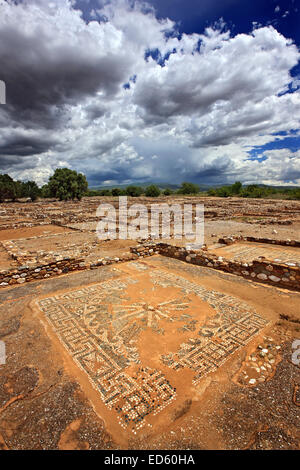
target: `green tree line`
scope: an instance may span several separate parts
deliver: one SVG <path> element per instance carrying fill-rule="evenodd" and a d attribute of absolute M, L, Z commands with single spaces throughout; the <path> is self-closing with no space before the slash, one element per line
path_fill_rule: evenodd
<path fill-rule="evenodd" d="M 300 199 L 300 188 L 278 188 L 270 186 L 261 186 L 256 184 L 252 184 L 243 186 L 241 182 L 236 182 L 229 186 L 224 186 L 217 188 L 213 188 L 208 191 L 208 196 L 227 197 L 231 197 L 235 196 L 247 198 L 272 198 L 295 199 Z"/>
<path fill-rule="evenodd" d="M 143 195 L 147 197 L 153 197 L 175 195 L 194 195 L 224 197 L 267 198 L 300 199 L 300 188 L 277 188 L 269 186 L 262 186 L 254 184 L 244 186 L 238 181 L 233 184 L 216 188 L 212 188 L 205 192 L 200 192 L 199 185 L 189 182 L 183 182 L 179 188 L 175 191 L 170 188 L 162 190 L 157 185 L 152 184 L 145 188 L 135 185 L 130 185 L 123 189 L 119 188 L 92 190 L 88 189 L 88 183 L 84 174 L 65 168 L 60 168 L 55 170 L 54 174 L 50 177 L 48 183 L 39 188 L 35 181 L 22 182 L 13 180 L 8 174 L 0 174 L 0 202 L 7 200 L 15 201 L 18 199 L 25 198 L 35 201 L 38 197 L 43 198 L 55 198 L 61 200 L 79 200 L 84 196 L 92 197 L 95 196 L 123 196 L 138 197 Z"/>
<path fill-rule="evenodd" d="M 30 181 L 24 182 L 18 181 L 14 181 L 8 174 L 0 175 L 0 202 L 7 200 L 14 201 L 21 198 L 28 198 L 32 201 L 34 201 L 39 197 L 45 198 L 52 197 L 62 200 L 72 200 L 76 199 L 80 200 L 88 191 L 88 184 L 85 176 L 82 174 L 67 168 L 60 168 L 55 170 L 54 174 L 49 179 L 48 183 L 39 188 L 35 181 Z"/>
<path fill-rule="evenodd" d="M 40 195 L 40 189 L 34 181 L 20 182 L 22 181 L 15 181 L 7 174 L 0 174 L 0 203 L 7 199 L 14 201 L 19 198 L 29 198 L 34 202 Z"/>

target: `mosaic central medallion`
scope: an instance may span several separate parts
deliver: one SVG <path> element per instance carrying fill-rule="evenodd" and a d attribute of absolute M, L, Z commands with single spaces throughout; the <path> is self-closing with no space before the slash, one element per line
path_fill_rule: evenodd
<path fill-rule="evenodd" d="M 39 300 L 37 304 L 61 342 L 76 363 L 86 374 L 105 406 L 113 412 L 122 428 L 137 433 L 139 429 L 153 425 L 156 416 L 175 401 L 179 392 L 177 380 L 183 370 L 189 370 L 192 374 L 191 386 L 196 386 L 204 376 L 216 370 L 236 351 L 242 347 L 268 323 L 250 307 L 235 297 L 208 289 L 196 283 L 166 271 L 158 269 L 150 270 L 137 263 L 128 263 L 128 268 L 131 273 L 126 276 Z"/>

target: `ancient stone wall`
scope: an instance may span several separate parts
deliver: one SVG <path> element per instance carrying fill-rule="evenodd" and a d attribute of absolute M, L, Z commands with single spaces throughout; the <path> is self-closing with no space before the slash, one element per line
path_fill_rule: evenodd
<path fill-rule="evenodd" d="M 47 278 L 85 269 L 96 269 L 101 266 L 132 260 L 142 257 L 151 256 L 157 254 L 181 260 L 185 262 L 201 266 L 209 267 L 226 272 L 232 273 L 257 282 L 261 282 L 292 289 L 300 291 L 300 270 L 299 266 L 292 266 L 267 260 L 257 260 L 247 263 L 236 261 L 231 261 L 203 250 L 196 251 L 163 243 L 157 243 L 147 242 L 130 248 L 131 253 L 126 253 L 120 257 L 107 257 L 100 259 L 94 263 L 86 263 L 84 259 L 66 258 L 43 265 L 30 267 L 26 265 L 4 271 L 0 271 L 0 287 L 4 287 L 15 284 L 21 284 L 35 280 Z"/>
<path fill-rule="evenodd" d="M 237 261 L 231 261 L 224 258 L 202 250 L 197 251 L 189 250 L 183 247 L 178 247 L 163 243 L 153 244 L 155 243 L 148 243 L 131 248 L 131 251 L 139 256 L 146 256 L 155 252 L 161 255 L 181 260 L 196 265 L 209 267 L 234 274 L 258 282 L 262 282 L 296 290 L 300 290 L 300 270 L 299 266 L 291 266 L 287 264 L 274 262 L 267 260 L 254 260 L 249 263 L 245 263 Z"/>
<path fill-rule="evenodd" d="M 45 279 L 69 273 L 69 272 L 93 269 L 97 269 L 98 267 L 137 259 L 139 255 L 127 252 L 120 257 L 107 257 L 100 259 L 94 263 L 88 263 L 83 259 L 67 258 L 41 265 L 29 266 L 25 265 L 6 270 L 0 270 L 0 287 L 4 288 L 16 284 L 25 284 L 23 283 L 41 279 Z M 148 252 L 148 256 L 152 255 Z"/>
<path fill-rule="evenodd" d="M 47 225 L 51 222 L 47 221 L 43 221 L 45 222 L 18 222 L 14 223 L 2 224 L 0 226 L 0 230 L 7 230 L 23 228 L 30 228 L 43 225 Z"/>
<path fill-rule="evenodd" d="M 3 271 L 0 271 L 0 287 L 5 287 L 11 285 L 18 284 L 22 284 L 26 282 L 47 278 L 67 273 L 72 271 L 76 271 L 86 269 L 86 266 L 83 259 L 67 259 L 58 261 L 44 265 L 31 267 L 25 266 L 20 266 L 16 268 Z"/>
<path fill-rule="evenodd" d="M 237 235 L 237 236 L 224 237 L 219 239 L 218 242 L 223 244 L 230 245 L 239 242 L 248 242 L 265 243 L 269 244 L 287 246 L 300 247 L 300 241 L 287 239 L 285 240 L 280 240 L 269 238 L 252 237 L 248 236 Z"/>

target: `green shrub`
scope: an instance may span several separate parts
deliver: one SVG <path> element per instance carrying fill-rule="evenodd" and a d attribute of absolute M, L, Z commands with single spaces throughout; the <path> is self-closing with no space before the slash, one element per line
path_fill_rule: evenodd
<path fill-rule="evenodd" d="M 196 184 L 191 183 L 187 182 L 183 182 L 181 186 L 177 192 L 178 192 L 178 194 L 188 195 L 191 194 L 195 194 L 199 193 L 199 186 Z"/>
<path fill-rule="evenodd" d="M 146 197 L 158 197 L 161 193 L 160 189 L 155 185 L 151 185 L 146 188 L 145 193 Z"/>
<path fill-rule="evenodd" d="M 127 196 L 136 197 L 140 197 L 143 192 L 142 188 L 138 186 L 131 185 L 126 188 L 126 194 Z"/>
<path fill-rule="evenodd" d="M 163 192 L 164 195 L 167 196 L 172 195 L 173 193 L 173 192 L 170 188 L 166 188 Z"/>

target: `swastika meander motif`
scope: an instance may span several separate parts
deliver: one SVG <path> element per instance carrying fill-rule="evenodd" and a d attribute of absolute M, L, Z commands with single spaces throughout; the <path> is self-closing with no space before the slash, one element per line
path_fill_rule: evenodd
<path fill-rule="evenodd" d="M 157 269 L 153 270 L 143 270 L 132 277 L 115 279 L 39 300 L 38 305 L 62 343 L 78 366 L 86 373 L 92 385 L 99 393 L 101 399 L 107 407 L 115 412 L 120 425 L 136 434 L 138 430 L 146 425 L 151 427 L 151 418 L 163 410 L 176 399 L 177 391 L 167 378 L 169 370 L 178 371 L 187 368 L 193 371 L 193 384 L 197 385 L 201 378 L 217 369 L 236 351 L 243 346 L 268 323 L 248 305 L 231 296 L 211 290 L 172 273 Z M 169 335 L 178 338 L 177 346 L 172 348 L 165 354 L 160 354 L 158 358 L 162 370 L 151 367 L 142 360 L 139 340 L 142 334 L 151 332 L 162 343 L 167 342 Z M 203 304 L 214 314 L 203 314 Z"/>

